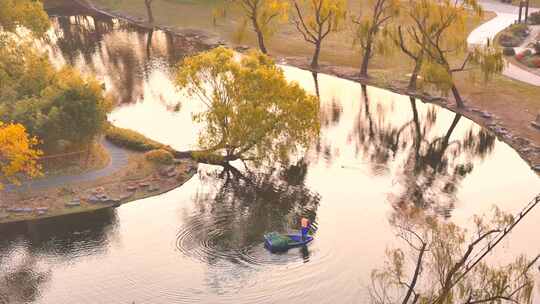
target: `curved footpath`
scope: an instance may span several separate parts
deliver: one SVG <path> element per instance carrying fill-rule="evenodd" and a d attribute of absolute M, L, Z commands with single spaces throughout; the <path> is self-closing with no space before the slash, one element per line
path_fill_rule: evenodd
<path fill-rule="evenodd" d="M 491 0 L 481 0 L 480 3 L 486 11 L 493 11 L 497 16 L 489 21 L 481 25 L 470 33 L 467 39 L 468 45 L 483 45 L 487 43 L 488 39 L 492 41 L 498 33 L 515 22 L 518 18 L 519 7 Z M 513 79 L 527 83 L 536 86 L 540 86 L 540 76 L 523 69 L 509 62 L 503 72 L 504 75 Z M 530 8 L 529 13 L 537 11 L 539 10 L 535 8 Z"/>
<path fill-rule="evenodd" d="M 111 175 L 128 164 L 128 154 L 126 150 L 113 144 L 104 138 L 102 142 L 103 147 L 106 149 L 110 156 L 110 160 L 106 167 L 101 169 L 87 172 L 82 174 L 70 175 L 64 175 L 49 177 L 44 177 L 46 178 L 25 182 L 17 189 L 23 191 L 27 188 L 38 189 L 38 190 L 48 188 L 65 186 L 67 184 L 92 181 Z M 15 190 L 15 187 L 11 185 L 6 187 L 5 191 L 11 191 Z"/>

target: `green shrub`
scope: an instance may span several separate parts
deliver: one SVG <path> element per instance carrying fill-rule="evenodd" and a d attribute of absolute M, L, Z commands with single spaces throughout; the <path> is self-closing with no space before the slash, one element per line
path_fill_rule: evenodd
<path fill-rule="evenodd" d="M 503 48 L 503 55 L 508 56 L 514 56 L 516 54 L 514 48 L 510 47 L 507 47 Z"/>
<path fill-rule="evenodd" d="M 508 29 L 514 36 L 525 37 L 526 37 L 530 34 L 528 26 L 526 24 L 518 23 L 520 24 L 515 24 L 511 25 Z"/>
<path fill-rule="evenodd" d="M 150 139 L 139 133 L 132 130 L 120 128 L 114 126 L 110 126 L 106 132 L 106 138 L 115 144 L 132 150 L 144 152 L 147 151 L 164 148 L 164 145 Z"/>
<path fill-rule="evenodd" d="M 173 163 L 174 159 L 174 157 L 171 152 L 168 151 L 164 149 L 156 149 L 145 153 L 145 156 L 147 160 L 160 164 L 162 164 L 169 165 Z"/>
<path fill-rule="evenodd" d="M 529 20 L 531 24 L 536 25 L 540 25 L 540 11 L 532 13 L 529 16 Z"/>
<path fill-rule="evenodd" d="M 503 33 L 499 36 L 498 40 L 500 45 L 504 47 L 516 47 L 520 45 L 522 43 L 523 39 L 519 37 L 513 36 L 512 34 L 508 33 Z"/>

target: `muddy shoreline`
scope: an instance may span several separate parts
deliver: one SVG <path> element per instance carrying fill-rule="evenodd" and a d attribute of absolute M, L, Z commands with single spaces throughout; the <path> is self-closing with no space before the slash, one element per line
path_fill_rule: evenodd
<path fill-rule="evenodd" d="M 363 85 L 367 85 L 391 91 L 395 93 L 412 97 L 419 99 L 423 102 L 435 104 L 455 113 L 460 114 L 491 131 L 500 140 L 511 146 L 530 167 L 540 176 L 540 144 L 532 138 L 505 126 L 505 122 L 493 114 L 488 112 L 484 109 L 477 108 L 469 105 L 463 108 L 456 107 L 453 99 L 446 97 L 429 95 L 417 92 L 411 92 L 405 87 L 389 85 L 382 85 L 373 79 L 362 78 L 358 76 L 358 69 L 334 65 L 321 64 L 317 71 L 313 71 L 309 65 L 309 59 L 297 57 L 277 57 L 276 59 L 280 64 L 287 65 L 309 71 L 326 74 L 352 81 Z M 142 27 L 150 29 L 152 28 L 161 30 L 174 35 L 182 36 L 197 40 L 197 42 L 204 45 L 209 49 L 216 47 L 220 45 L 225 45 L 234 48 L 240 52 L 246 51 L 248 47 L 239 47 L 226 42 L 201 30 L 185 29 L 181 30 L 165 26 L 153 26 L 149 24 L 141 18 L 134 17 L 117 11 L 109 11 L 103 8 L 97 7 L 85 0 L 73 0 L 78 4 L 88 10 L 114 18 L 118 18 Z M 530 126 L 530 121 L 524 121 L 523 124 Z"/>

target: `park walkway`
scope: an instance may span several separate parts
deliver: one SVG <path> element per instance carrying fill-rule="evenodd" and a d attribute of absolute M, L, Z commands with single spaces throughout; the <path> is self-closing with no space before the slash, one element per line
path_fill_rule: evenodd
<path fill-rule="evenodd" d="M 63 175 L 34 180 L 23 183 L 20 187 L 15 187 L 9 184 L 4 191 L 11 191 L 15 190 L 20 191 L 25 191 L 25 189 L 43 189 L 57 187 L 61 187 L 72 183 L 76 183 L 92 181 L 111 175 L 128 164 L 128 154 L 126 150 L 113 144 L 104 138 L 102 142 L 104 147 L 110 155 L 110 161 L 106 167 L 101 169 L 87 172 L 82 174 L 74 175 Z"/>
<path fill-rule="evenodd" d="M 493 11 L 497 16 L 489 21 L 481 25 L 472 31 L 467 39 L 468 45 L 482 45 L 487 43 L 488 39 L 493 40 L 496 35 L 507 27 L 512 24 L 518 19 L 519 7 L 492 0 L 481 0 L 480 3 L 486 11 Z M 523 69 L 513 64 L 509 63 L 503 72 L 503 75 L 535 86 L 540 86 L 540 76 Z M 538 10 L 538 9 L 533 8 L 529 9 L 529 14 Z"/>

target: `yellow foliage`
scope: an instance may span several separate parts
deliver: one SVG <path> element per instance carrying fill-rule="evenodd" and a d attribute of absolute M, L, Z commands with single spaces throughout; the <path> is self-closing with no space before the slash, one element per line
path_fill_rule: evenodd
<path fill-rule="evenodd" d="M 156 149 L 145 153 L 145 158 L 150 161 L 160 164 L 163 164 L 168 165 L 173 163 L 174 157 L 171 152 L 168 151 L 164 149 Z"/>
<path fill-rule="evenodd" d="M 302 14 L 305 23 L 310 30 L 317 33 L 327 29 L 334 31 L 338 30 L 341 23 L 346 18 L 347 6 L 347 0 L 299 0 L 295 1 L 295 6 L 300 8 L 303 7 L 307 13 Z M 322 24 L 324 28 L 320 28 Z"/>
<path fill-rule="evenodd" d="M 4 124 L 0 121 L 0 190 L 3 186 L 2 181 L 18 184 L 20 175 L 25 175 L 32 178 L 41 175 L 41 168 L 37 161 L 42 152 L 34 147 L 38 144 L 37 138 L 28 136 L 25 127 L 19 124 Z"/>
<path fill-rule="evenodd" d="M 259 161 L 266 160 L 287 162 L 289 154 L 308 146 L 319 132 L 318 103 L 316 97 L 308 94 L 296 83 L 289 83 L 285 78 L 283 71 L 267 56 L 255 50 L 238 60 L 232 50 L 222 47 L 185 59 L 178 69 L 176 79 L 177 86 L 185 91 L 190 95 L 198 98 L 204 105 L 206 109 L 194 116 L 195 121 L 203 122 L 205 126 L 199 135 L 199 147 L 207 154 L 219 154 L 230 160 L 241 158 Z"/>
<path fill-rule="evenodd" d="M 285 0 L 236 0 L 234 1 L 242 11 L 245 17 L 244 21 L 240 23 L 236 36 L 237 42 L 241 42 L 244 36 L 246 26 L 248 22 L 252 25 L 253 29 L 258 36 L 261 51 L 266 52 L 264 40 L 274 34 L 279 24 L 282 23 L 287 22 L 288 18 L 289 3 Z"/>
<path fill-rule="evenodd" d="M 40 35 L 46 32 L 50 25 L 48 17 L 44 10 L 41 1 L 25 0 L 2 0 L 0 3 L 0 28 L 5 31 L 13 32 L 20 26 L 25 27 L 35 34 Z"/>
<path fill-rule="evenodd" d="M 444 93 L 454 87 L 453 73 L 467 70 L 471 71 L 472 81 L 480 71 L 483 81 L 489 80 L 492 76 L 501 72 L 504 67 L 504 63 L 501 50 L 491 46 L 479 47 L 469 49 L 466 39 L 468 34 L 467 23 L 481 20 L 484 13 L 477 0 L 454 1 L 446 0 L 408 0 L 401 4 L 404 15 L 404 22 L 410 25 L 404 26 L 408 36 L 407 43 L 415 45 L 409 48 L 416 53 L 422 53 L 423 57 L 421 76 L 428 82 Z M 450 58 L 467 57 L 459 66 L 451 66 Z M 454 96 L 458 90 L 454 88 Z M 461 99 L 458 95 L 455 100 Z"/>

